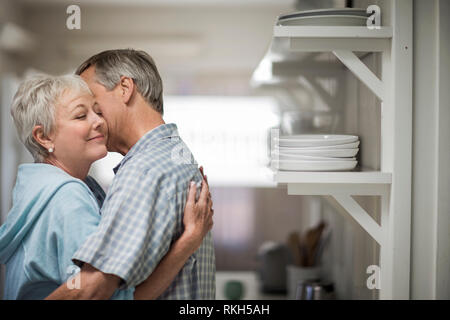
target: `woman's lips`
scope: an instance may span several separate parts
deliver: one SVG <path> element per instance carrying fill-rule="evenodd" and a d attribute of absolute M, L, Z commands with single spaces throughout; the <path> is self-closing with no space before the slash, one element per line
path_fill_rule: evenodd
<path fill-rule="evenodd" d="M 99 135 L 97 136 L 92 138 L 87 141 L 89 141 L 100 140 L 105 138 L 105 136 L 103 135 Z"/>

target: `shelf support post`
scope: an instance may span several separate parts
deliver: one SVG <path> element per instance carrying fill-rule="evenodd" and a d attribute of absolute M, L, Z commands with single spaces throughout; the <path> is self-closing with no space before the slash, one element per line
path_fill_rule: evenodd
<path fill-rule="evenodd" d="M 412 160 L 412 72 L 413 60 L 412 56 L 413 42 L 412 32 L 413 28 L 413 1 L 399 0 L 390 2 L 393 33 L 391 46 L 382 52 L 382 80 L 385 86 L 385 98 L 381 103 L 382 112 L 381 171 L 392 172 L 392 182 L 390 196 L 386 198 L 389 203 L 383 203 L 383 223 L 387 225 L 384 235 L 387 243 L 380 253 L 381 265 L 381 282 L 380 299 L 410 299 L 411 237 L 411 204 Z"/>

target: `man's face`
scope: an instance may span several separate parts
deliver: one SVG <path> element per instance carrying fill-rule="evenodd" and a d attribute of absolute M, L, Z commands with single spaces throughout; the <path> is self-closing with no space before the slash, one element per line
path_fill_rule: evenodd
<path fill-rule="evenodd" d="M 102 85 L 96 81 L 95 70 L 95 66 L 91 66 L 80 75 L 88 85 L 92 92 L 95 100 L 103 116 L 107 123 L 109 130 L 109 134 L 107 144 L 108 151 L 117 151 L 116 144 L 117 146 L 117 138 L 120 131 L 120 121 L 123 117 L 123 104 L 117 92 L 117 86 L 114 90 L 109 91 Z"/>

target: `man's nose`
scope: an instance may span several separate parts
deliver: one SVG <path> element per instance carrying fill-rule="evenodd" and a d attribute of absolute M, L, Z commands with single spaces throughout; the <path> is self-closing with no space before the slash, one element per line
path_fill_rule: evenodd
<path fill-rule="evenodd" d="M 98 129 L 98 128 L 103 126 L 105 125 L 105 121 L 102 117 L 95 113 L 95 115 L 93 121 L 93 125 L 94 129 Z"/>

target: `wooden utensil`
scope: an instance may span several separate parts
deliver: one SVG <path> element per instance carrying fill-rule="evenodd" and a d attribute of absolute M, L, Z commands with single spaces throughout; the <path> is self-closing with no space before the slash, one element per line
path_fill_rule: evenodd
<path fill-rule="evenodd" d="M 328 241 L 330 237 L 330 232 L 327 232 L 327 229 L 325 228 L 322 233 L 316 250 L 315 253 L 314 259 L 315 263 L 318 263 L 320 260 L 323 254 L 325 246 L 326 246 Z"/>
<path fill-rule="evenodd" d="M 307 266 L 314 266 L 315 262 L 316 251 L 318 247 L 319 241 L 326 224 L 322 221 L 318 226 L 312 229 L 311 229 L 307 232 L 305 242 L 306 240 L 307 254 Z"/>
<path fill-rule="evenodd" d="M 301 266 L 302 262 L 301 251 L 301 242 L 300 237 L 298 232 L 293 232 L 289 234 L 288 239 L 288 245 L 292 252 L 294 263 L 295 265 L 300 266 Z"/>

